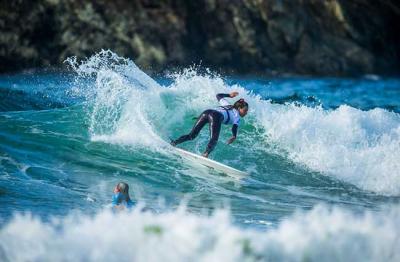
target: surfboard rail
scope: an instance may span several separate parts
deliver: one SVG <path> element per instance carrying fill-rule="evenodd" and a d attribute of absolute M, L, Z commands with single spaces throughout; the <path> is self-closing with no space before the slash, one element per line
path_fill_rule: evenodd
<path fill-rule="evenodd" d="M 180 156 L 184 157 L 185 158 L 213 169 L 217 171 L 222 172 L 228 175 L 237 179 L 240 179 L 245 177 L 249 174 L 247 173 L 239 170 L 216 161 L 196 154 L 177 147 L 174 147 L 174 148 Z"/>

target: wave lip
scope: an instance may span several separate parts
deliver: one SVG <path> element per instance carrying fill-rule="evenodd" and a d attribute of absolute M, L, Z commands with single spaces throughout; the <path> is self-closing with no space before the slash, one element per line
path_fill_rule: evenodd
<path fill-rule="evenodd" d="M 54 219 L 51 223 L 45 223 L 30 215 L 18 215 L 0 230 L 0 257 L 6 261 L 158 261 L 162 259 L 166 261 L 309 261 L 400 261 L 400 232 L 397 225 L 400 218 L 400 206 L 387 207 L 384 211 L 374 213 L 368 212 L 358 215 L 341 208 L 330 209 L 323 206 L 319 206 L 308 212 L 299 212 L 281 222 L 276 228 L 265 231 L 258 231 L 240 228 L 232 224 L 228 210 L 218 210 L 210 217 L 198 216 L 188 213 L 183 209 L 160 214 L 142 212 L 137 207 L 133 212 L 114 215 L 108 210 L 103 211 L 92 217 L 81 215 L 70 216 L 61 220 Z"/>

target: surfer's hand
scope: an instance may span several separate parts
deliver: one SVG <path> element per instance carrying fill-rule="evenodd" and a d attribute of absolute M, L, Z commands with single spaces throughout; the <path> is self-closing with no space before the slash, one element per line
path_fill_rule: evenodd
<path fill-rule="evenodd" d="M 235 91 L 230 93 L 230 98 L 232 98 L 236 97 L 239 93 Z"/>
<path fill-rule="evenodd" d="M 205 152 L 201 155 L 204 157 L 208 158 L 208 154 L 209 153 Z"/>
<path fill-rule="evenodd" d="M 230 144 L 237 138 L 233 136 L 231 138 L 227 140 L 227 144 Z"/>

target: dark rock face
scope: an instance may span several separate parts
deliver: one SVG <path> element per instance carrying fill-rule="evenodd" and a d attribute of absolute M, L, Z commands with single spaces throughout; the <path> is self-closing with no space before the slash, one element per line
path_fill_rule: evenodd
<path fill-rule="evenodd" d="M 322 75 L 354 75 L 374 73 L 381 74 L 391 74 L 400 72 L 400 2 L 392 0 L 209 0 L 194 1 L 174 0 L 151 1 L 147 0 L 88 1 L 78 0 L 16 0 L 12 1 L 0 0 L 0 72 L 52 65 L 59 67 L 68 56 L 86 57 L 103 49 L 109 49 L 124 57 L 130 57 L 142 68 L 156 70 L 160 70 L 176 66 L 186 66 L 193 63 L 201 63 L 214 69 L 244 73 L 288 73 Z"/>

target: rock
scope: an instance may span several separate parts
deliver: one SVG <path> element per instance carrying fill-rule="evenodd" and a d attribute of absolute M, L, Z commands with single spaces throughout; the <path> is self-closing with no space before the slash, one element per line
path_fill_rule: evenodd
<path fill-rule="evenodd" d="M 50 66 L 62 67 L 62 63 L 68 56 L 86 57 L 102 49 L 110 49 L 122 56 L 131 58 L 141 67 L 154 70 L 170 69 L 176 67 L 185 67 L 194 63 L 200 63 L 213 69 L 241 73 L 260 73 L 330 75 L 392 74 L 399 73 L 400 63 L 400 36 L 396 27 L 400 21 L 400 2 L 392 0 L 360 0 L 356 1 L 334 0 L 240 0 L 236 1 L 220 0 L 185 1 L 172 0 L 164 1 L 138 0 L 131 1 L 125 0 L 116 1 L 40 0 L 31 1 L 25 0 L 7 1 L 1 0 L 0 21 L 0 73 L 27 68 Z"/>

